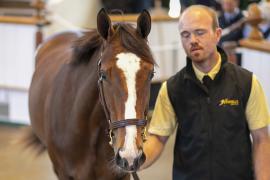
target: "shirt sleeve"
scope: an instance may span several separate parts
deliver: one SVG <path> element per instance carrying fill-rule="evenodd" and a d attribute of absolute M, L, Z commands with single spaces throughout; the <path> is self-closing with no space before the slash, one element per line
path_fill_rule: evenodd
<path fill-rule="evenodd" d="M 176 117 L 175 113 L 168 96 L 166 82 L 164 82 L 161 87 L 158 95 L 153 113 L 151 121 L 149 127 L 148 132 L 152 134 L 155 134 L 161 136 L 170 136 L 174 131 L 176 127 Z"/>
<path fill-rule="evenodd" d="M 246 111 L 246 115 L 249 127 L 250 130 L 254 130 L 268 126 L 270 123 L 270 117 L 268 105 L 267 103 L 265 94 L 262 87 L 260 83 L 255 75 L 253 75 L 252 80 L 252 85 L 250 95 L 247 104 Z"/>

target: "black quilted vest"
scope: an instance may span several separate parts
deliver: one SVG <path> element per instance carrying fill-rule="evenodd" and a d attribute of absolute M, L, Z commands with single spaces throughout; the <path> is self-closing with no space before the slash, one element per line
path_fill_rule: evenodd
<path fill-rule="evenodd" d="M 250 94 L 252 79 L 252 73 L 240 67 L 227 62 L 227 58 L 223 50 L 218 48 L 222 58 L 221 68 L 213 81 L 209 89 L 207 88 L 197 79 L 193 70 L 191 60 L 187 58 L 187 66 L 167 81 L 168 95 L 178 119 L 178 126 L 174 153 L 173 180 L 253 180 L 252 159 L 252 152 L 250 134 L 245 114 L 246 105 Z"/>

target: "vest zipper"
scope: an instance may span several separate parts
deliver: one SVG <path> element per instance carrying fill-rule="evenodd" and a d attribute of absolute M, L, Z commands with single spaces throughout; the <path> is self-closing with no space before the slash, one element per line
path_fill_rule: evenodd
<path fill-rule="evenodd" d="M 209 173 L 210 180 L 213 180 L 213 154 L 212 156 L 213 150 L 213 135 L 212 131 L 213 127 L 213 124 L 211 116 L 211 110 L 210 112 L 211 106 L 210 108 L 211 104 L 211 99 L 209 95 L 207 97 L 207 102 L 208 106 L 207 107 L 209 122 L 209 129 L 208 133 L 209 139 L 209 171 L 210 175 Z"/>
<path fill-rule="evenodd" d="M 206 99 L 207 105 L 207 109 L 209 121 L 209 129 L 208 133 L 209 143 L 208 141 L 209 149 L 209 180 L 213 180 L 213 156 L 212 158 L 213 150 L 213 142 L 212 128 L 213 130 L 212 124 L 211 111 L 210 113 L 211 106 L 210 90 L 208 89 L 204 86 L 197 80 L 191 79 L 193 78 L 188 77 L 188 79 L 189 79 L 194 83 L 200 88 L 203 90 L 207 97 Z"/>

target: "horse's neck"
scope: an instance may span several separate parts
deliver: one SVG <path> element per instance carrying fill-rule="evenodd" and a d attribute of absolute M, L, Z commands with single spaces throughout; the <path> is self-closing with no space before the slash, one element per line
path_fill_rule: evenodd
<path fill-rule="evenodd" d="M 78 117 L 79 118 L 74 119 L 76 124 L 80 126 L 80 123 L 85 123 L 85 125 L 89 123 L 93 123 L 93 121 L 98 121 L 100 125 L 104 126 L 107 122 L 106 122 L 104 113 L 103 108 L 101 105 L 99 97 L 98 82 L 98 63 L 102 49 L 100 47 L 95 53 L 92 57 L 88 64 L 82 65 L 81 65 L 80 69 L 77 70 L 77 74 L 83 72 L 81 82 L 77 85 L 81 87 L 76 90 L 77 91 L 75 101 L 77 101 L 76 106 L 74 106 L 75 112 L 77 113 Z M 88 121 L 84 120 L 88 119 Z"/>

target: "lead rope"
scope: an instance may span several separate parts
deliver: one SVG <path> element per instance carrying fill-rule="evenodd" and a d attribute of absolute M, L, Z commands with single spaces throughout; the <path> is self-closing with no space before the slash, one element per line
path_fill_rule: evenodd
<path fill-rule="evenodd" d="M 131 173 L 134 180 L 140 180 L 137 174 L 137 172 L 133 172 Z"/>

